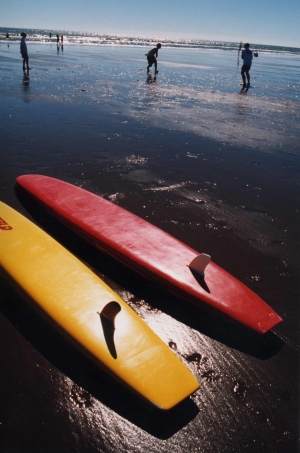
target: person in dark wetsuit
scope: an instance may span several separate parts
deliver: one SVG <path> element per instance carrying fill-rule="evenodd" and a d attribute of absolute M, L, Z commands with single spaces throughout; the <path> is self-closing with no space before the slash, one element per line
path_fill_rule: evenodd
<path fill-rule="evenodd" d="M 155 74 L 159 73 L 158 72 L 157 67 L 157 63 L 158 51 L 161 47 L 161 43 L 158 43 L 156 47 L 151 50 L 146 54 L 148 63 L 147 70 L 147 75 L 149 72 L 149 68 L 152 67 L 153 63 L 155 66 Z"/>
<path fill-rule="evenodd" d="M 243 65 L 241 69 L 241 73 L 243 81 L 243 84 L 242 91 L 249 88 L 250 86 L 250 76 L 249 72 L 251 67 L 253 57 L 252 52 L 249 47 L 250 47 L 249 43 L 245 43 L 244 48 L 242 52 L 241 58 L 243 59 Z M 247 86 L 246 83 L 246 76 L 247 78 Z"/>
<path fill-rule="evenodd" d="M 27 67 L 27 71 L 28 71 L 32 68 L 29 67 L 29 59 L 27 50 L 27 46 L 25 41 L 27 34 L 24 32 L 21 33 L 22 38 L 20 44 L 20 53 L 22 54 L 23 62 L 23 71 L 25 71 L 25 63 Z"/>

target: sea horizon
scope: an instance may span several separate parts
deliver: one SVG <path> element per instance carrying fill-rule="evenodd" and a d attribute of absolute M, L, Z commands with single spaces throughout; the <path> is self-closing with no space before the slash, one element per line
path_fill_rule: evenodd
<path fill-rule="evenodd" d="M 74 31 L 59 29 L 50 30 L 52 29 L 20 28 L 0 27 L 0 43 L 7 43 L 6 33 L 9 33 L 9 42 L 12 43 L 19 41 L 21 32 L 26 30 L 28 42 L 36 42 L 48 44 L 50 41 L 50 32 L 51 34 L 51 40 L 55 42 L 57 34 L 63 35 L 65 44 L 87 45 L 102 46 L 100 45 L 123 46 L 150 46 L 159 41 L 165 47 L 194 48 L 228 51 L 237 51 L 241 42 L 222 40 L 197 39 L 185 38 L 170 38 L 158 36 L 146 36 L 119 34 L 96 33 L 81 31 Z M 284 46 L 256 43 L 251 43 L 251 48 L 256 51 L 268 53 L 300 55 L 300 48 L 296 47 Z"/>

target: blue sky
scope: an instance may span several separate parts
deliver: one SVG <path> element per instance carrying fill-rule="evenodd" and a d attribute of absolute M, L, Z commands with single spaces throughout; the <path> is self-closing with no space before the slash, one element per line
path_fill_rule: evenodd
<path fill-rule="evenodd" d="M 300 0 L 255 0 L 244 2 L 232 0 L 152 0 L 147 2 L 143 0 L 70 0 L 53 1 L 45 0 L 0 0 L 0 26 L 5 27 L 53 29 L 102 33 L 162 37 L 239 41 L 255 43 L 294 46 L 300 48 Z"/>

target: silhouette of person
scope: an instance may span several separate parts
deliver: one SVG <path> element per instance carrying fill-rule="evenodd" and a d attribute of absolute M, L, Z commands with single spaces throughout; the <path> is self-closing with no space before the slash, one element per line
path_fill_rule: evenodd
<path fill-rule="evenodd" d="M 149 68 L 152 67 L 153 63 L 155 66 L 155 74 L 157 74 L 158 73 L 157 66 L 158 51 L 161 47 L 161 43 L 158 43 L 155 48 L 151 49 L 146 55 L 148 63 L 147 70 L 147 75 L 149 72 Z"/>
<path fill-rule="evenodd" d="M 20 44 L 20 52 L 22 56 L 23 60 L 23 71 L 25 71 L 25 63 L 27 67 L 27 71 L 28 71 L 32 68 L 29 67 L 29 60 L 27 48 L 26 41 L 25 41 L 27 34 L 24 32 L 21 33 L 22 38 Z"/>
<path fill-rule="evenodd" d="M 252 52 L 250 49 L 250 44 L 245 42 L 244 49 L 242 52 L 241 58 L 243 59 L 243 65 L 241 69 L 241 73 L 243 81 L 243 84 L 242 91 L 246 89 L 247 91 L 250 86 L 250 76 L 249 72 L 251 67 L 253 57 Z M 246 83 L 246 76 L 247 78 L 247 86 Z"/>

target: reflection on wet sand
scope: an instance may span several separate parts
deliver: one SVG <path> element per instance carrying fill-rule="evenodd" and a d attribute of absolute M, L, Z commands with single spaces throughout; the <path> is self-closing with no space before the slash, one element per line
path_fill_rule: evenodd
<path fill-rule="evenodd" d="M 29 75 L 29 71 L 24 71 L 23 80 L 23 85 L 24 87 L 28 87 L 29 85 L 30 79 Z"/>

